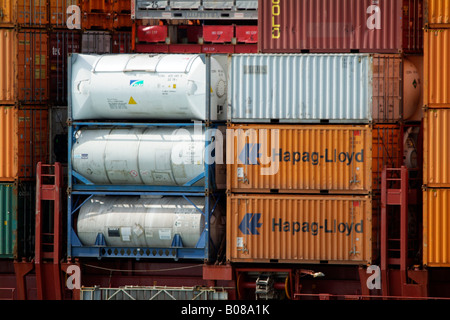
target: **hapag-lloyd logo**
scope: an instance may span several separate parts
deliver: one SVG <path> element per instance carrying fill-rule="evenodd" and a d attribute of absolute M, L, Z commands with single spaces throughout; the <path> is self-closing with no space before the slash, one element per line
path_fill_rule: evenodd
<path fill-rule="evenodd" d="M 271 38 L 274 39 L 281 39 L 282 29 L 281 12 L 281 8 L 282 0 L 272 0 L 271 13 L 271 29 L 272 33 Z M 381 30 L 381 11 L 378 0 L 374 0 L 372 5 L 367 8 L 366 13 L 369 15 L 366 21 L 366 25 L 369 30 Z M 313 25 L 320 25 L 324 23 L 319 21 L 314 23 L 310 23 Z M 344 27 L 348 24 L 342 23 L 341 25 Z"/>

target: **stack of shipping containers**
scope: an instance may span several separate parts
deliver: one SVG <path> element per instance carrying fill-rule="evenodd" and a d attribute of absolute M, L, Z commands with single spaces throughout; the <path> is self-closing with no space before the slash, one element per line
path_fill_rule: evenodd
<path fill-rule="evenodd" d="M 0 258 L 33 258 L 33 252 L 35 185 L 36 164 L 40 161 L 48 162 L 48 101 L 49 97 L 48 76 L 48 9 L 45 1 L 2 1 L 0 8 L 0 56 L 1 62 L 0 97 L 0 205 L 1 224 L 0 229 Z"/>
<path fill-rule="evenodd" d="M 227 207 L 227 259 L 233 262 L 252 262 L 321 263 L 355 265 L 376 263 L 379 242 L 377 224 L 380 205 L 381 171 L 383 167 L 398 167 L 402 165 L 402 124 L 415 113 L 420 97 L 420 81 L 418 69 L 405 57 L 405 53 L 420 54 L 422 49 L 421 1 L 315 1 L 311 0 L 273 1 L 260 0 L 259 5 L 259 55 L 232 55 L 230 66 L 229 103 L 228 118 L 234 136 L 227 141 L 227 179 L 228 196 Z"/>
<path fill-rule="evenodd" d="M 424 131 L 423 194 L 423 264 L 432 267 L 450 267 L 449 235 L 450 195 L 450 173 L 449 169 L 450 161 L 450 70 L 450 9 L 448 1 L 428 0 L 425 15 L 426 19 L 424 45 Z"/>

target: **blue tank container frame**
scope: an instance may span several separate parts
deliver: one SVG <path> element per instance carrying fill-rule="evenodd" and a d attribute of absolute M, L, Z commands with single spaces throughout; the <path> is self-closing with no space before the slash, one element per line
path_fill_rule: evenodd
<path fill-rule="evenodd" d="M 67 255 L 69 260 L 73 258 L 83 257 L 96 258 L 133 258 L 137 260 L 150 258 L 157 259 L 172 259 L 176 261 L 180 259 L 198 260 L 206 262 L 214 262 L 222 250 L 221 245 L 215 245 L 212 239 L 210 224 L 211 224 L 211 218 L 218 208 L 219 204 L 222 199 L 222 193 L 212 193 L 208 195 L 197 193 L 167 193 L 163 192 L 159 193 L 137 192 L 113 192 L 109 193 L 94 191 L 90 192 L 86 191 L 74 191 L 68 195 L 68 217 L 67 230 L 68 238 Z M 78 213 L 81 207 L 96 195 L 107 196 L 149 196 L 180 197 L 184 199 L 186 203 L 194 206 L 204 217 L 204 226 L 200 237 L 195 247 L 184 247 L 182 236 L 178 234 L 174 234 L 172 238 L 172 243 L 170 247 L 124 247 L 108 246 L 102 233 L 98 234 L 94 245 L 83 245 L 76 233 L 76 228 L 75 224 Z M 205 205 L 203 211 L 192 202 L 192 197 L 203 197 L 205 201 Z"/>
<path fill-rule="evenodd" d="M 75 122 L 69 126 L 68 138 L 68 184 L 69 192 L 76 191 L 105 191 L 109 192 L 120 191 L 147 192 L 198 192 L 204 194 L 210 191 L 215 192 L 219 190 L 215 181 L 216 163 L 215 158 L 216 154 L 216 146 L 217 138 L 222 139 L 222 144 L 217 144 L 220 147 L 225 145 L 225 136 L 217 137 L 216 135 L 221 133 L 219 128 L 219 124 L 211 124 L 208 126 L 204 123 L 199 122 L 189 123 L 122 123 L 100 122 Z M 153 127 L 186 128 L 195 126 L 200 126 L 205 139 L 204 167 L 204 171 L 183 185 L 179 186 L 169 185 L 133 185 L 129 184 L 113 185 L 102 185 L 94 183 L 73 169 L 72 156 L 72 150 L 76 140 L 75 136 L 78 130 L 82 128 L 120 128 L 141 127 L 148 128 Z M 205 183 L 200 186 L 194 184 L 203 179 Z M 225 161 L 223 153 L 222 161 Z"/>

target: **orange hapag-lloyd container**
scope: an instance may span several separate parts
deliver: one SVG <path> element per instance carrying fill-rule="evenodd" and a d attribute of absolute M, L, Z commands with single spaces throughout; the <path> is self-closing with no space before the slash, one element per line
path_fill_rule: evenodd
<path fill-rule="evenodd" d="M 23 29 L 19 32 L 14 29 L 0 29 L 0 63 L 2 71 L 0 77 L 0 104 L 13 104 L 17 103 L 24 104 L 43 104 L 47 102 L 48 98 L 48 34 L 46 30 L 28 29 Z"/>
<path fill-rule="evenodd" d="M 450 29 L 427 29 L 424 33 L 424 64 L 423 68 L 424 72 L 424 105 L 428 108 L 450 108 Z"/>
<path fill-rule="evenodd" d="M 432 188 L 450 188 L 450 108 L 448 109 L 428 109 L 424 114 L 424 153 L 423 176 L 423 184 Z"/>
<path fill-rule="evenodd" d="M 231 124 L 227 131 L 227 187 L 229 192 L 238 193 L 267 192 L 292 193 L 324 193 L 367 194 L 380 187 L 382 166 L 398 166 L 401 158 L 399 147 L 400 137 L 400 128 L 396 125 L 378 125 L 373 128 L 368 125 L 256 125 Z"/>
<path fill-rule="evenodd" d="M 434 189 L 430 188 L 423 191 L 423 264 L 430 267 L 450 267 L 450 189 Z"/>
<path fill-rule="evenodd" d="M 35 178 L 36 170 L 36 165 L 39 161 L 44 162 L 48 161 L 49 122 L 48 117 L 48 110 L 43 108 L 33 108 L 21 109 L 11 106 L 0 106 L 0 181 L 13 181 L 19 178 Z"/>
<path fill-rule="evenodd" d="M 232 194 L 227 196 L 227 260 L 233 262 L 242 262 L 265 263 L 269 262 L 288 263 L 319 263 L 342 264 L 370 264 L 375 258 L 376 248 L 372 217 L 372 199 L 368 196 L 342 195 L 314 195 Z"/>

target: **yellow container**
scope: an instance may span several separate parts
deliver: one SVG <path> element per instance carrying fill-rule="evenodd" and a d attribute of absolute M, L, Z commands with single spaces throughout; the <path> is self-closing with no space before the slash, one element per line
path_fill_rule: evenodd
<path fill-rule="evenodd" d="M 450 27 L 450 0 L 425 0 L 425 4 L 426 8 L 425 11 L 426 21 L 426 25 L 431 28 Z"/>
<path fill-rule="evenodd" d="M 19 109 L 9 106 L 0 106 L 0 181 L 13 181 L 19 178 L 35 178 L 36 170 L 36 166 L 39 161 L 48 162 L 48 143 L 49 139 L 48 134 L 49 127 L 48 116 L 48 110 L 40 108 Z"/>
<path fill-rule="evenodd" d="M 230 194 L 227 199 L 227 260 L 234 262 L 242 262 L 265 263 L 269 262 L 288 263 L 305 263 L 314 264 L 319 263 L 342 264 L 370 264 L 374 258 L 375 245 L 372 227 L 372 201 L 369 196 L 297 195 L 272 195 L 256 194 L 248 195 Z"/>
<path fill-rule="evenodd" d="M 450 108 L 450 29 L 429 29 L 424 32 L 425 43 L 424 41 L 424 103 L 427 108 Z"/>
<path fill-rule="evenodd" d="M 450 267 L 450 189 L 428 189 L 423 192 L 423 264 L 432 267 Z"/>
<path fill-rule="evenodd" d="M 423 183 L 428 187 L 437 188 L 450 187 L 450 109 L 428 109 L 424 114 L 424 153 L 423 176 Z"/>

